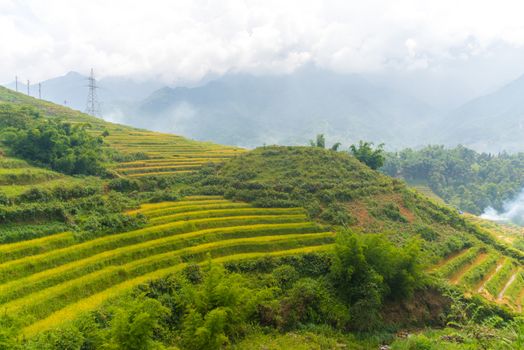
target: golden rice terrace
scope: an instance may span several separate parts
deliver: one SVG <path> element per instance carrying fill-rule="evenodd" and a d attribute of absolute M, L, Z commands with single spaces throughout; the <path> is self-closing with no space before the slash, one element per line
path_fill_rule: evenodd
<path fill-rule="evenodd" d="M 221 162 L 245 151 L 236 147 L 231 147 L 196 141 L 170 134 L 124 129 L 114 129 L 106 139 L 110 146 L 123 153 L 132 154 L 142 153 L 146 159 L 136 161 L 124 162 L 116 164 L 114 170 L 122 176 L 139 177 L 149 175 L 167 175 L 195 171 L 204 164 L 212 162 Z"/>
<path fill-rule="evenodd" d="M 310 221 L 302 208 L 257 208 L 245 203 L 229 201 L 217 196 L 194 196 L 178 201 L 142 205 L 139 209 L 128 211 L 128 215 L 142 214 L 148 218 L 148 223 L 144 228 L 122 233 L 108 235 L 82 242 L 77 241 L 71 232 L 60 232 L 37 239 L 7 244 L 0 244 L 0 309 L 23 320 L 23 332 L 27 337 L 75 318 L 84 311 L 94 310 L 104 302 L 144 282 L 162 277 L 180 270 L 190 262 L 202 262 L 208 255 L 214 260 L 222 262 L 256 258 L 263 256 L 276 256 L 300 254 L 331 249 L 335 234 L 321 225 Z"/>

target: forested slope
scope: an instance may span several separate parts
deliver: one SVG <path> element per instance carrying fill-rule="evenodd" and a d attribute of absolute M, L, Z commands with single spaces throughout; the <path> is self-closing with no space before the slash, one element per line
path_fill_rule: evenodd
<path fill-rule="evenodd" d="M 402 178 L 414 185 L 421 184 L 429 186 L 431 190 L 450 204 L 454 205 L 463 210 L 476 214 L 480 214 L 488 207 L 492 207 L 498 210 L 503 210 L 503 204 L 517 195 L 524 187 L 524 153 L 511 154 L 503 153 L 496 154 L 484 153 L 478 153 L 470 149 L 460 146 L 449 150 L 443 146 L 429 146 L 420 150 L 407 149 L 399 152 L 389 153 L 382 171 L 391 176 Z"/>

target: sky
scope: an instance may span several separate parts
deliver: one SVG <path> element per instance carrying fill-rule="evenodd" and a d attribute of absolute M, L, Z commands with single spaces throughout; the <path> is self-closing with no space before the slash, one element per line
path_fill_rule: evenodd
<path fill-rule="evenodd" d="M 0 0 L 0 82 L 12 81 L 17 74 L 21 80 L 38 81 L 76 71 L 86 74 L 92 66 L 99 76 L 129 76 L 139 79 L 156 79 L 173 86 L 194 84 L 206 78 L 220 76 L 229 72 L 245 72 L 255 74 L 278 74 L 290 72 L 307 63 L 338 72 L 363 74 L 389 86 L 409 91 L 437 105 L 449 106 L 471 97 L 489 92 L 524 73 L 524 2 L 520 0 L 477 1 L 467 0 L 394 0 L 338 1 L 278 0 L 249 1 L 153 0 L 144 1 L 96 0 L 85 1 L 69 0 Z"/>

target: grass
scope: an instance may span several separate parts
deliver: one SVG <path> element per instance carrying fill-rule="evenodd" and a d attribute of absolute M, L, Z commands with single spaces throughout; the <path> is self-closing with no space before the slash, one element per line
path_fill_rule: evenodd
<path fill-rule="evenodd" d="M 463 268 L 470 263 L 476 258 L 478 254 L 482 252 L 484 248 L 478 247 L 474 247 L 469 249 L 465 252 L 452 259 L 437 270 L 438 275 L 443 276 L 441 277 L 449 278 L 460 271 Z"/>
<path fill-rule="evenodd" d="M 120 265 L 138 259 L 153 255 L 184 248 L 193 244 L 215 242 L 222 239 L 245 238 L 267 235 L 285 235 L 321 232 L 320 227 L 311 223 L 301 223 L 297 224 L 284 224 L 241 226 L 227 228 L 202 230 L 168 237 L 103 252 L 84 259 L 77 260 L 19 279 L 0 285 L 0 303 L 5 302 L 38 290 L 49 287 L 54 285 L 112 265 Z"/>
<path fill-rule="evenodd" d="M 224 199 L 210 196 L 210 198 L 208 199 L 201 196 L 195 196 L 195 199 L 187 199 L 187 197 L 183 200 L 177 201 L 170 201 L 155 203 L 147 203 L 140 205 L 139 209 L 130 210 L 125 213 L 129 214 L 144 213 L 167 208 L 179 207 L 196 206 L 205 204 L 232 203 Z"/>
<path fill-rule="evenodd" d="M 187 262 L 201 262 L 209 254 L 218 261 L 227 261 L 231 259 L 247 259 L 264 255 L 297 254 L 326 249 L 333 243 L 335 234 L 320 225 L 308 221 L 305 211 L 300 208 L 256 208 L 244 203 L 227 201 L 218 196 L 194 196 L 175 202 L 145 204 L 127 213 L 131 215 L 142 213 L 150 218 L 150 226 L 132 231 L 104 236 L 84 242 L 76 243 L 71 233 L 65 232 L 22 242 L 0 245 L 0 308 L 22 320 L 28 334 L 47 327 L 59 317 L 63 317 L 60 322 L 107 299 L 117 295 L 149 279 L 153 279 L 180 268 Z"/>
<path fill-rule="evenodd" d="M 0 185 L 4 188 L 15 185 L 22 186 L 27 185 L 31 185 L 57 179 L 64 177 L 64 175 L 49 170 L 38 168 L 29 167 L 27 168 L 0 168 Z"/>
<path fill-rule="evenodd" d="M 123 176 L 136 177 L 166 175 L 173 175 L 195 171 L 204 164 L 212 162 L 222 162 L 245 151 L 235 147 L 222 146 L 210 143 L 199 142 L 182 138 L 174 135 L 151 132 L 131 132 L 125 130 L 114 130 L 106 139 L 110 146 L 124 153 L 143 153 L 148 159 L 124 162 L 115 165 L 114 170 Z"/>
<path fill-rule="evenodd" d="M 522 271 L 518 271 L 513 282 L 511 284 L 507 289 L 503 297 L 514 305 L 518 305 L 522 302 L 519 300 L 519 296 L 521 296 L 524 290 L 524 274 Z"/>
<path fill-rule="evenodd" d="M 63 232 L 40 238 L 14 243 L 0 245 L 0 263 L 12 260 L 26 256 L 39 254 L 59 248 L 71 245 L 75 242 L 74 235 L 70 232 Z"/>
<path fill-rule="evenodd" d="M 254 224 L 286 223 L 303 222 L 305 218 L 305 215 L 274 215 L 260 216 L 252 215 L 246 216 L 209 218 L 175 222 L 168 223 L 119 234 L 103 237 L 72 246 L 56 250 L 46 253 L 21 259 L 15 260 L 0 264 L 0 282 L 5 282 L 47 269 L 52 267 L 88 256 L 109 249 L 113 249 L 126 245 L 135 244 L 156 238 L 165 237 L 174 234 L 190 232 L 200 229 Z"/>
<path fill-rule="evenodd" d="M 497 262 L 500 258 L 500 255 L 492 251 L 481 263 L 466 272 L 461 278 L 460 283 L 470 288 L 474 288 L 485 279 L 485 277 L 497 266 Z"/>
<path fill-rule="evenodd" d="M 316 246 L 333 242 L 334 233 L 303 235 L 299 237 L 292 237 L 272 236 L 237 239 L 204 244 L 158 255 L 134 261 L 128 264 L 120 266 L 111 266 L 102 270 L 59 284 L 5 304 L 1 307 L 7 312 L 18 314 L 36 320 L 44 318 L 56 311 L 82 299 L 129 280 L 180 264 L 185 260 L 198 261 L 204 260 L 209 252 L 215 257 L 231 255 L 238 253 L 255 253 L 277 251 L 292 249 L 298 249 L 302 246 Z"/>
<path fill-rule="evenodd" d="M 128 280 L 89 297 L 67 306 L 43 319 L 36 322 L 24 328 L 22 332 L 24 336 L 32 336 L 40 332 L 60 324 L 74 319 L 82 313 L 95 309 L 110 299 L 116 297 L 133 288 L 150 280 L 153 280 L 180 271 L 186 266 L 185 262 L 180 264 L 157 270 L 151 273 L 143 275 L 133 279 Z M 266 256 L 279 256 L 303 254 L 318 251 L 323 251 L 331 249 L 332 245 L 319 245 L 281 251 L 271 252 L 242 253 L 213 259 L 213 261 L 221 263 L 233 261 L 254 259 Z"/>
<path fill-rule="evenodd" d="M 485 288 L 493 297 L 497 297 L 498 294 L 502 289 L 514 270 L 515 266 L 514 261 L 508 258 L 504 263 L 497 273 L 486 283 Z"/>
<path fill-rule="evenodd" d="M 219 209 L 195 211 L 179 213 L 170 215 L 151 218 L 149 221 L 150 224 L 161 224 L 169 222 L 174 222 L 182 220 L 188 220 L 200 218 L 227 217 L 239 216 L 256 215 L 264 216 L 283 215 L 294 216 L 301 217 L 305 219 L 306 215 L 304 210 L 300 208 L 234 208 L 232 209 Z"/>
<path fill-rule="evenodd" d="M 238 202 L 234 203 L 228 202 L 218 202 L 220 203 L 203 204 L 183 206 L 162 208 L 160 209 L 145 211 L 141 211 L 141 213 L 150 219 L 153 220 L 158 217 L 164 217 L 180 213 L 187 213 L 195 211 L 212 210 L 222 209 L 247 208 L 252 208 L 252 206 L 246 203 L 242 203 Z"/>
<path fill-rule="evenodd" d="M 246 203 L 235 203 L 224 200 L 200 200 L 198 201 L 186 202 L 178 204 L 172 204 L 172 203 L 157 207 L 147 207 L 141 206 L 141 208 L 126 212 L 129 214 L 136 214 L 141 213 L 149 218 L 168 215 L 182 212 L 209 209 L 223 209 L 239 207 L 252 207 Z"/>

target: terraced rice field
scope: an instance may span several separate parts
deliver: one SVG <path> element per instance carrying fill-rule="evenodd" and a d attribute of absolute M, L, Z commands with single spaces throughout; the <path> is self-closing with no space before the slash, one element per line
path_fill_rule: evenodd
<path fill-rule="evenodd" d="M 255 208 L 245 203 L 237 203 L 213 196 L 187 197 L 181 201 L 146 204 L 137 210 L 129 211 L 129 215 L 144 214 L 149 220 L 146 227 L 124 233 L 108 235 L 80 243 L 67 231 L 32 240 L 9 244 L 0 244 L 0 309 L 23 321 L 25 336 L 31 336 L 39 332 L 76 317 L 82 312 L 92 310 L 108 300 L 142 283 L 181 270 L 190 262 L 202 262 L 208 255 L 214 260 L 221 262 L 255 258 L 267 255 L 289 255 L 330 249 L 335 235 L 325 227 L 309 221 L 303 210 L 298 208 Z"/>
<path fill-rule="evenodd" d="M 0 156 L 0 191 L 8 195 L 15 195 L 24 191 L 33 186 L 44 184 L 47 186 L 58 183 L 60 181 L 64 181 L 67 177 L 61 174 L 48 170 L 31 166 L 27 162 L 17 159 Z"/>
<path fill-rule="evenodd" d="M 524 227 L 509 223 L 496 222 L 481 218 L 477 216 L 469 214 L 465 214 L 468 220 L 476 224 L 481 228 L 485 230 L 498 240 L 504 243 L 511 245 L 520 240 L 524 235 Z M 521 249 L 518 245 L 514 248 Z"/>
<path fill-rule="evenodd" d="M 197 170 L 204 164 L 211 162 L 220 162 L 243 152 L 243 149 L 190 140 L 179 136 L 146 131 L 123 129 L 114 129 L 106 139 L 110 146 L 124 153 L 143 153 L 148 158 L 144 160 L 118 163 L 114 169 L 123 176 L 136 177 L 151 175 L 169 175 Z"/>
<path fill-rule="evenodd" d="M 518 262 L 511 258 L 507 257 L 496 251 L 485 247 L 473 247 L 467 249 L 440 263 L 434 272 L 438 275 L 447 279 L 453 284 L 461 286 L 470 293 L 480 294 L 487 299 L 493 302 L 506 305 L 516 311 L 521 312 L 524 301 L 524 271 Z"/>
<path fill-rule="evenodd" d="M 18 93 L 0 86 L 0 101 L 8 101 L 14 103 L 21 103 L 34 106 L 44 112 L 45 117 L 56 117 L 66 120 L 72 124 L 89 124 L 88 131 L 94 135 L 100 135 L 107 131 L 110 135 L 104 138 L 108 146 L 116 149 L 124 153 L 143 153 L 145 160 L 118 163 L 113 169 L 122 176 L 134 177 L 168 175 L 194 171 L 209 162 L 221 162 L 245 151 L 241 148 L 219 145 L 207 142 L 194 141 L 180 136 L 143 130 L 108 122 L 71 109 Z"/>

